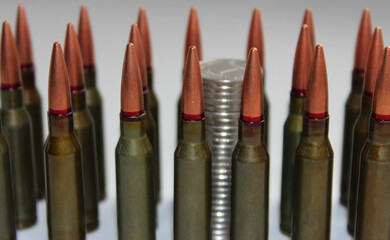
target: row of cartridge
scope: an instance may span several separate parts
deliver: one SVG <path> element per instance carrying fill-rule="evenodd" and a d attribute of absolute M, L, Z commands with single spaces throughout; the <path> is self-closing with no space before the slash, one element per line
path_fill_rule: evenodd
<path fill-rule="evenodd" d="M 40 97 L 35 84 L 35 71 L 28 24 L 24 7 L 19 5 L 15 40 L 8 20 L 3 23 L 1 37 L 1 119 L 0 142 L 0 240 L 16 239 L 16 230 L 33 226 L 37 220 L 36 200 L 46 199 L 48 233 L 49 239 L 68 240 L 86 239 L 86 233 L 96 230 L 99 225 L 99 202 L 106 197 L 105 181 L 102 100 L 96 85 L 96 72 L 91 28 L 86 6 L 81 7 L 78 35 L 73 24 L 67 24 L 64 51 L 58 41 L 53 44 L 49 75 L 48 135 L 44 143 L 42 133 L 42 109 Z M 228 207 L 213 199 L 218 190 L 215 186 L 213 175 L 214 154 L 207 139 L 206 123 L 213 119 L 205 112 L 205 100 L 201 66 L 202 54 L 199 25 L 196 9 L 191 8 L 186 36 L 182 94 L 179 100 L 177 124 L 178 129 L 177 146 L 174 155 L 174 170 L 173 239 L 178 240 L 234 239 L 241 240 L 268 239 L 270 157 L 267 148 L 269 136 L 269 102 L 263 87 L 265 72 L 264 46 L 260 10 L 253 10 L 247 49 L 247 55 L 240 96 L 240 115 L 233 121 L 238 125 L 238 136 L 233 152 L 229 155 L 231 174 L 226 181 L 230 192 L 221 193 L 227 200 Z M 390 63 L 390 47 L 384 47 L 381 27 L 376 27 L 372 34 L 369 9 L 364 9 L 357 40 L 351 92 L 346 105 L 343 149 L 341 203 L 348 207 L 348 231 L 357 240 L 373 239 L 384 240 L 390 237 Z M 333 151 L 328 136 L 329 125 L 328 102 L 328 80 L 323 46 L 316 43 L 311 9 L 307 9 L 301 27 L 295 55 L 289 111 L 284 127 L 282 185 L 280 220 L 280 230 L 295 240 L 330 240 L 332 199 Z M 120 135 L 115 151 L 117 216 L 118 239 L 156 239 L 157 207 L 160 197 L 159 122 L 158 100 L 153 88 L 153 73 L 151 43 L 145 9 L 141 7 L 137 24 L 132 24 L 129 40 L 125 47 L 121 82 Z M 230 213 L 220 219 L 212 204 Z"/>

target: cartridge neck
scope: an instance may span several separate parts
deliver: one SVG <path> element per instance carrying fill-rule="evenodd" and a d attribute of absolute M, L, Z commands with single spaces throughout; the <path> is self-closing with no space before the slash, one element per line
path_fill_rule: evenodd
<path fill-rule="evenodd" d="M 145 126 L 146 121 L 145 120 L 145 116 L 146 116 L 145 112 L 138 116 L 133 117 L 129 117 L 125 115 L 121 112 L 120 115 L 120 127 L 121 137 L 132 139 L 137 138 L 143 137 L 146 133 Z"/>
<path fill-rule="evenodd" d="M 96 70 L 93 68 L 86 68 L 85 70 L 84 68 L 85 85 L 87 89 L 87 90 L 96 88 Z"/>
<path fill-rule="evenodd" d="M 305 103 L 306 99 L 305 96 L 300 97 L 294 96 L 295 95 L 291 93 L 290 98 L 290 102 L 289 113 L 295 115 L 303 116 L 305 112 Z"/>
<path fill-rule="evenodd" d="M 197 121 L 190 121 L 182 119 L 181 120 L 181 125 L 179 137 L 180 141 L 186 143 L 197 143 L 205 141 L 205 119 L 204 119 Z"/>
<path fill-rule="evenodd" d="M 149 91 L 153 91 L 153 70 L 152 68 L 148 68 L 147 71 L 147 75 L 148 85 Z"/>
<path fill-rule="evenodd" d="M 364 72 L 355 70 L 353 70 L 352 75 L 352 92 L 356 93 L 361 94 L 363 90 Z"/>
<path fill-rule="evenodd" d="M 34 66 L 30 66 L 28 67 L 22 67 L 21 70 L 22 78 L 23 88 L 26 89 L 35 88 L 35 71 Z"/>
<path fill-rule="evenodd" d="M 310 138 L 310 141 L 321 141 L 326 138 L 328 138 L 329 117 L 328 115 L 326 118 L 320 119 L 315 119 L 309 118 L 306 114 L 304 117 L 303 125 L 303 129 L 302 136 L 308 138 Z"/>
<path fill-rule="evenodd" d="M 362 93 L 361 109 L 360 114 L 362 116 L 369 117 L 371 113 L 372 103 L 373 99 L 372 96 L 369 95 L 365 93 Z"/>
<path fill-rule="evenodd" d="M 381 145 L 387 144 L 386 145 L 390 144 L 390 137 L 389 139 L 390 131 L 390 121 L 380 121 L 371 116 L 370 121 L 369 136 L 369 138 L 373 143 Z"/>
<path fill-rule="evenodd" d="M 241 120 L 239 120 L 239 140 L 242 144 L 247 145 L 255 146 L 265 144 L 265 136 L 264 129 L 265 131 L 264 125 L 265 121 L 263 118 L 261 121 L 257 122 L 245 122 Z"/>
<path fill-rule="evenodd" d="M 82 111 L 86 109 L 86 96 L 85 89 L 78 91 L 72 91 L 71 95 L 72 101 L 72 109 L 76 112 Z"/>
<path fill-rule="evenodd" d="M 151 90 L 147 89 L 143 91 L 144 105 L 145 111 L 149 111 L 149 106 L 150 108 L 149 103 L 150 91 Z"/>
<path fill-rule="evenodd" d="M 49 134 L 54 137 L 66 137 L 71 135 L 74 134 L 73 129 L 74 131 L 73 122 L 73 114 L 74 113 L 70 112 L 66 114 L 53 114 L 49 112 L 48 111 L 49 127 Z"/>
<path fill-rule="evenodd" d="M 24 106 L 23 97 L 23 92 L 22 88 L 18 88 L 20 89 L 10 90 L 1 90 L 1 106 L 2 110 L 12 109 L 21 108 Z"/>

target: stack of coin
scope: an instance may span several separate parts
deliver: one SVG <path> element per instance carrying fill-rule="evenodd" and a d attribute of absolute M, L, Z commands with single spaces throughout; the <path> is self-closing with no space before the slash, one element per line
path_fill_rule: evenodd
<path fill-rule="evenodd" d="M 212 240 L 224 240 L 229 239 L 230 219 L 230 197 L 231 163 L 232 153 L 236 145 L 238 138 L 238 121 L 240 116 L 241 98 L 242 83 L 245 70 L 245 62 L 241 60 L 220 59 L 222 60 L 209 60 L 201 62 L 201 66 L 204 89 L 206 124 L 206 138 L 212 152 L 212 214 L 211 218 L 212 236 Z"/>

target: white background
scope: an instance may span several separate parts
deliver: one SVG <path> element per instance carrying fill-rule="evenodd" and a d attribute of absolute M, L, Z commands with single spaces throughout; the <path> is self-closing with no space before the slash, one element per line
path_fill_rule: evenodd
<path fill-rule="evenodd" d="M 374 26 L 384 27 L 384 39 L 388 39 L 387 28 L 389 24 L 388 10 L 390 6 L 390 1 L 268 1 L 202 1 L 176 1 L 172 0 L 160 1 L 59 1 L 37 0 L 24 2 L 32 36 L 37 74 L 37 86 L 43 99 L 43 109 L 47 109 L 47 96 L 49 64 L 52 45 L 54 41 L 64 42 L 66 24 L 73 21 L 77 27 L 80 4 L 87 4 L 92 24 L 98 73 L 98 86 L 104 99 L 104 112 L 108 198 L 100 206 L 100 227 L 98 231 L 88 235 L 88 239 L 116 239 L 116 215 L 114 151 L 119 135 L 120 86 L 123 56 L 131 25 L 136 22 L 139 7 L 146 6 L 152 40 L 153 59 L 155 75 L 154 87 L 160 102 L 160 116 L 162 172 L 162 192 L 163 202 L 159 210 L 160 215 L 158 233 L 158 239 L 164 240 L 171 239 L 172 221 L 173 171 L 173 154 L 176 142 L 176 106 L 181 88 L 185 31 L 190 7 L 194 6 L 198 8 L 202 38 L 204 59 L 219 58 L 237 58 L 244 59 L 250 20 L 253 8 L 258 6 L 261 10 L 265 39 L 265 67 L 267 72 L 266 89 L 271 105 L 271 144 L 270 222 L 270 239 L 280 240 L 287 239 L 279 231 L 279 212 L 281 172 L 282 130 L 287 113 L 295 49 L 305 7 L 310 7 L 313 11 L 317 42 L 324 46 L 328 69 L 329 89 L 330 138 L 334 151 L 334 169 L 332 235 L 332 239 L 350 239 L 346 231 L 346 211 L 339 203 L 342 137 L 345 100 L 350 90 L 355 41 L 363 7 L 370 7 Z M 42 200 L 38 205 L 39 213 L 38 224 L 32 228 L 18 232 L 18 239 L 47 239 L 45 204 Z M 9 20 L 14 27 L 18 1 L 2 0 L 0 4 L 0 20 Z M 44 135 L 47 135 L 47 118 L 44 112 Z"/>

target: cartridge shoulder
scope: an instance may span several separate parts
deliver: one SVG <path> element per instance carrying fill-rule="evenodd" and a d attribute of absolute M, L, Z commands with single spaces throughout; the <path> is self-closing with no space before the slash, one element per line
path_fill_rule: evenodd
<path fill-rule="evenodd" d="M 354 129 L 354 134 L 367 134 L 369 129 L 369 117 L 364 115 L 360 114 L 355 124 Z"/>
<path fill-rule="evenodd" d="M 361 102 L 361 94 L 355 91 L 351 91 L 346 101 L 346 102 L 345 106 L 349 109 L 360 110 Z"/>
<path fill-rule="evenodd" d="M 174 155 L 176 160 L 195 161 L 211 161 L 211 151 L 206 141 L 202 141 L 202 142 L 197 143 L 179 142 Z"/>
<path fill-rule="evenodd" d="M 370 140 L 368 140 L 365 145 L 362 151 L 362 156 L 361 154 L 362 160 L 370 161 L 385 162 L 386 162 L 390 163 L 390 144 L 377 144 Z"/>
<path fill-rule="evenodd" d="M 322 141 L 310 141 L 310 139 L 306 138 L 302 138 L 302 139 L 297 149 L 297 150 L 296 154 L 297 158 L 302 158 L 310 160 L 326 160 L 333 159 L 333 150 L 330 143 L 328 138 L 323 138 Z"/>
<path fill-rule="evenodd" d="M 297 132 L 302 132 L 303 121 L 303 117 L 302 115 L 294 114 L 289 113 L 284 125 L 284 131 Z"/>
<path fill-rule="evenodd" d="M 48 136 L 48 137 L 44 145 L 45 151 L 46 154 L 58 156 L 59 155 L 68 155 L 78 153 L 80 153 L 81 149 L 80 145 L 74 133 L 71 134 L 67 136 L 59 137 Z"/>
<path fill-rule="evenodd" d="M 146 134 L 145 133 L 142 137 L 136 138 L 126 138 L 121 136 L 117 144 L 116 149 L 115 151 L 117 156 L 134 157 L 144 156 L 153 154 L 153 151 L 152 146 Z"/>
<path fill-rule="evenodd" d="M 91 88 L 87 88 L 86 91 L 86 100 L 88 107 L 93 106 L 100 106 L 102 103 L 102 99 L 98 89 L 95 87 Z"/>
<path fill-rule="evenodd" d="M 247 163 L 251 163 L 268 162 L 269 160 L 269 154 L 265 144 L 257 145 L 254 146 L 241 144 L 239 141 L 232 155 L 232 160 L 235 161 L 243 162 Z"/>
<path fill-rule="evenodd" d="M 88 128 L 93 128 L 93 124 L 94 124 L 92 116 L 89 111 L 89 110 L 86 109 L 82 111 L 73 112 L 74 127 L 75 129 L 80 130 Z"/>
<path fill-rule="evenodd" d="M 2 123 L 2 127 L 9 126 L 14 126 L 12 127 L 24 125 L 29 125 L 31 121 L 31 119 L 30 115 L 25 107 L 21 107 L 21 108 L 10 109 L 4 110 L 1 111 Z"/>
<path fill-rule="evenodd" d="M 27 105 L 40 104 L 41 100 L 41 98 L 38 91 L 36 87 L 32 87 L 32 88 L 23 89 L 23 93 L 24 101 Z"/>

